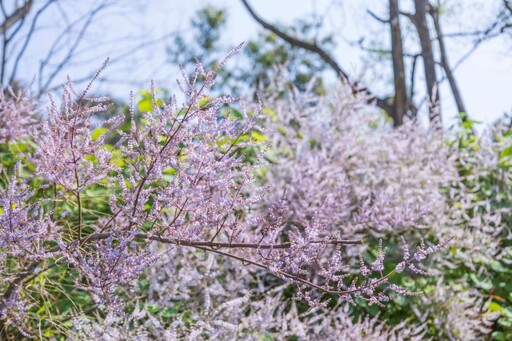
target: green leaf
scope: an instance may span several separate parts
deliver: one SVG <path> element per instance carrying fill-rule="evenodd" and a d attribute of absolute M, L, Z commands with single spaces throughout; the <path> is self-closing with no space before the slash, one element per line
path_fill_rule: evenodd
<path fill-rule="evenodd" d="M 473 273 L 471 274 L 470 275 L 471 280 L 472 279 L 476 286 L 480 288 L 485 290 L 489 290 L 492 289 L 493 285 L 492 281 L 488 279 L 485 279 L 481 280 Z"/>
<path fill-rule="evenodd" d="M 166 307 L 160 312 L 160 316 L 161 316 L 164 318 L 169 318 L 177 315 L 178 314 L 178 310 L 176 308 L 172 307 Z"/>
<path fill-rule="evenodd" d="M 268 140 L 268 137 L 264 135 L 264 134 L 257 131 L 253 131 L 251 134 L 252 139 L 257 142 L 263 142 Z"/>
<path fill-rule="evenodd" d="M 267 114 L 271 119 L 274 122 L 278 121 L 278 117 L 276 113 L 272 109 L 268 108 L 264 108 L 262 111 L 262 113 Z"/>
<path fill-rule="evenodd" d="M 232 107 L 229 111 L 229 115 L 228 117 L 232 120 L 239 120 L 243 118 L 243 114 L 239 111 L 233 108 Z"/>
<path fill-rule="evenodd" d="M 152 112 L 153 108 L 152 101 L 149 97 L 138 102 L 138 110 L 141 112 Z"/>
<path fill-rule="evenodd" d="M 491 302 L 489 305 L 488 309 L 493 312 L 498 311 L 498 312 L 502 312 L 503 311 L 503 307 L 499 304 L 495 302 Z"/>
<path fill-rule="evenodd" d="M 149 313 L 153 314 L 158 312 L 160 309 L 161 308 L 157 305 L 153 305 L 150 304 L 146 305 L 146 309 Z"/>
<path fill-rule="evenodd" d="M 93 155 L 86 155 L 82 158 L 84 158 L 84 160 L 90 161 L 94 163 L 98 161 L 97 157 Z"/>
<path fill-rule="evenodd" d="M 507 307 L 502 311 L 507 318 L 512 319 L 512 307 L 510 306 L 508 307 Z"/>
<path fill-rule="evenodd" d="M 317 143 L 315 139 L 310 139 L 310 149 L 314 149 Z"/>
<path fill-rule="evenodd" d="M 212 102 L 212 98 L 208 97 L 207 97 L 200 99 L 198 102 L 199 108 L 203 108 L 208 104 Z"/>
<path fill-rule="evenodd" d="M 263 341 L 272 341 L 274 340 L 271 335 L 265 334 L 259 334 L 258 336 L 258 340 Z"/>
<path fill-rule="evenodd" d="M 92 140 L 95 141 L 102 135 L 106 133 L 108 130 L 107 128 L 99 127 L 94 130 L 91 136 Z"/>
<path fill-rule="evenodd" d="M 492 333 L 492 336 L 493 340 L 502 341 L 503 341 L 507 340 L 504 333 L 499 331 L 496 331 Z"/>
<path fill-rule="evenodd" d="M 175 175 L 176 173 L 176 169 L 172 167 L 168 167 L 164 169 L 163 174 L 170 175 Z"/>
<path fill-rule="evenodd" d="M 177 173 L 176 169 L 171 167 L 168 167 L 164 169 L 162 173 L 163 173 L 163 179 L 168 181 L 172 181 L 173 180 L 176 173 Z"/>
<path fill-rule="evenodd" d="M 153 110 L 153 102 L 156 101 L 156 104 L 159 108 L 163 106 L 163 100 L 159 98 L 155 99 L 153 99 L 153 95 L 150 91 L 146 90 L 142 90 L 137 93 L 142 96 L 141 98 L 138 102 L 138 110 L 141 112 L 152 112 Z M 166 90 L 160 89 L 155 89 L 155 94 L 157 94 L 161 93 L 165 95 L 167 93 Z"/>

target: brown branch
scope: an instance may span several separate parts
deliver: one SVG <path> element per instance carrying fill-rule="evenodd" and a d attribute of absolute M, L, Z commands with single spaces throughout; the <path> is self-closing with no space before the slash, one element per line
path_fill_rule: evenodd
<path fill-rule="evenodd" d="M 327 284 L 321 285 L 300 277 L 298 275 L 277 269 L 271 269 L 268 265 L 240 256 L 221 251 L 217 248 L 212 248 L 210 242 L 195 242 L 195 245 L 187 245 L 187 241 L 180 242 L 180 244 L 176 244 L 176 239 L 169 241 L 177 245 L 194 247 L 201 250 L 214 253 L 234 259 L 239 261 L 243 264 L 252 265 L 271 272 L 275 274 L 279 277 L 286 278 L 297 284 L 301 284 L 321 291 L 325 293 L 336 295 L 349 295 L 361 292 L 370 287 L 375 287 L 388 281 L 389 277 L 395 273 L 396 268 L 385 275 L 381 273 L 381 277 L 371 281 L 365 280 L 361 286 L 354 289 L 342 290 L 334 290 L 329 288 Z M 38 263 L 34 263 L 30 266 L 28 271 L 18 277 L 19 281 L 21 281 L 33 272 Z M 231 247 L 241 245 L 247 247 L 250 245 L 256 245 L 256 249 L 261 249 L 265 245 L 260 244 L 234 244 L 212 243 L 217 245 L 222 244 Z M 111 234 L 96 234 L 88 237 L 88 240 L 96 240 L 108 238 Z M 166 239 L 152 237 L 142 234 L 138 234 L 136 238 L 143 238 L 167 242 Z M 414 255 L 403 261 L 406 266 L 410 264 L 415 260 Z M 338 241 L 326 240 L 312 242 L 329 243 L 339 242 Z M 12 290 L 4 295 L 4 300 L 14 292 Z M 285 245 L 289 243 L 271 245 L 269 249 L 275 248 L 279 245 Z M 12 287 L 13 283 L 12 282 L 7 291 Z"/>
<path fill-rule="evenodd" d="M 159 151 L 157 157 L 160 157 L 170 143 L 183 125 L 187 120 L 191 110 L 193 102 L 191 101 L 184 115 L 183 119 L 179 122 L 177 127 L 175 131 L 171 134 L 167 136 L 165 142 Z M 143 187 L 147 181 L 156 163 L 156 159 L 153 159 L 148 169 L 148 170 L 144 176 L 141 180 L 137 189 L 132 212 L 132 217 L 135 217 L 137 207 L 141 192 Z M 204 88 L 206 83 L 203 84 L 197 93 L 197 97 L 201 94 Z M 129 230 L 133 225 L 130 221 Z"/>
<path fill-rule="evenodd" d="M 222 248 L 239 249 L 247 249 L 268 250 L 287 249 L 292 247 L 292 243 L 269 244 L 253 243 L 226 243 L 206 241 L 194 241 L 182 239 L 176 239 L 164 238 L 156 236 L 150 236 L 146 234 L 136 234 L 136 238 L 159 242 L 167 244 L 173 244 L 179 246 L 193 247 L 221 254 L 225 253 L 218 250 Z M 9 285 L 3 295 L 4 303 L 14 293 L 17 286 L 24 282 L 27 277 L 33 275 L 40 262 L 33 262 L 28 267 L 26 271 L 20 272 L 17 276 Z M 362 240 L 351 240 L 347 239 L 331 240 L 314 240 L 309 242 L 314 244 L 337 245 L 351 245 L 362 244 Z M 88 236 L 82 239 L 78 240 L 78 245 L 82 246 L 91 241 L 108 239 L 111 235 L 110 233 L 96 233 Z M 59 251 L 58 247 L 50 249 L 49 253 Z M 225 254 L 233 258 L 240 260 L 240 257 L 229 254 Z M 259 266 L 257 262 L 247 260 L 246 263 L 250 263 Z M 302 283 L 307 284 L 305 280 L 302 280 Z M 261 265 L 266 269 L 265 265 Z"/>
<path fill-rule="evenodd" d="M 224 248 L 239 249 L 243 248 L 250 249 L 265 249 L 269 250 L 276 249 L 287 249 L 292 247 L 293 243 L 289 242 L 285 243 L 273 244 L 249 243 L 227 243 L 207 241 L 196 241 L 184 239 L 172 238 L 166 238 L 139 233 L 134 236 L 136 238 L 159 242 L 167 244 L 173 244 L 179 246 L 197 247 L 220 248 Z M 348 239 L 326 239 L 324 240 L 313 240 L 309 242 L 315 244 L 338 245 L 357 245 L 362 244 L 362 240 Z M 93 234 L 83 239 L 82 244 L 86 241 L 103 240 L 108 238 L 112 235 L 109 233 L 96 233 L 98 234 Z"/>
<path fill-rule="evenodd" d="M 4 22 L 0 25 L 0 34 L 6 34 L 9 29 L 19 21 L 23 19 L 29 12 L 32 7 L 33 3 L 33 0 L 27 0 L 24 4 L 24 5 L 16 9 L 15 12 L 5 18 Z"/>
<path fill-rule="evenodd" d="M 409 103 L 409 109 L 412 113 L 412 117 L 415 118 L 417 117 L 417 108 L 413 105 L 413 101 L 415 89 L 415 78 L 417 61 L 420 56 L 420 54 L 416 54 L 413 58 L 410 76 L 410 82 Z"/>
<path fill-rule="evenodd" d="M 444 71 L 447 78 L 459 113 L 467 113 L 461 94 L 454 75 L 449 63 L 443 35 L 440 22 L 439 13 L 439 8 L 431 5 L 429 7 L 429 13 L 433 20 L 435 31 L 436 31 L 439 48 L 441 65 Z M 468 117 L 465 114 L 464 117 Z"/>
<path fill-rule="evenodd" d="M 78 223 L 77 232 L 78 236 L 77 239 L 80 240 L 82 239 L 82 233 L 83 215 L 83 211 L 81 198 L 79 189 L 77 190 L 75 194 L 76 196 L 78 207 Z"/>
<path fill-rule="evenodd" d="M 17 69 L 21 59 L 25 52 L 28 46 L 35 31 L 37 21 L 42 13 L 49 7 L 49 5 L 57 0 L 48 0 L 36 13 L 32 20 L 31 25 L 29 29 L 29 32 L 22 46 L 15 59 L 14 65 L 11 74 L 9 82 L 12 83 L 16 76 Z"/>
<path fill-rule="evenodd" d="M 79 45 L 83 39 L 86 32 L 93 21 L 94 17 L 100 12 L 108 6 L 107 2 L 103 2 L 88 13 L 86 19 L 79 32 L 71 47 L 68 49 L 66 54 L 62 60 L 58 64 L 51 73 L 42 87 L 39 91 L 45 91 L 50 85 L 54 79 L 59 73 L 70 61 Z M 41 68 L 44 68 L 44 65 L 48 64 L 49 61 L 52 55 L 51 49 L 46 59 L 41 63 L 40 74 L 42 73 Z M 67 33 L 72 29 L 69 27 L 64 31 Z"/>
<path fill-rule="evenodd" d="M 153 236 L 149 236 L 145 234 L 137 234 L 136 237 L 138 238 L 161 242 L 162 243 L 168 243 L 180 246 L 203 247 L 226 248 L 236 248 L 259 249 L 287 249 L 292 247 L 293 243 L 287 242 L 288 243 L 272 244 L 248 243 L 226 243 L 206 241 L 192 241 L 181 239 L 170 239 Z M 349 245 L 362 244 L 362 240 L 350 240 L 348 239 L 332 240 L 326 239 L 328 240 L 314 240 L 309 242 L 315 244 L 338 245 Z"/>
<path fill-rule="evenodd" d="M 246 0 L 241 0 L 243 4 L 253 19 L 259 23 L 264 28 L 272 32 L 285 41 L 293 46 L 298 47 L 316 54 L 334 70 L 342 82 L 347 83 L 351 86 L 354 94 L 362 93 L 370 97 L 367 101 L 371 103 L 375 101 L 375 105 L 385 111 L 392 117 L 393 107 L 385 100 L 378 97 L 369 91 L 368 89 L 357 82 L 351 82 L 349 76 L 329 54 L 315 43 L 311 43 L 295 38 L 280 30 L 275 26 L 267 22 L 257 15 L 253 9 Z"/>
<path fill-rule="evenodd" d="M 325 293 L 335 295 L 348 295 L 361 292 L 370 287 L 375 287 L 387 281 L 392 274 L 396 273 L 396 269 L 393 270 L 376 280 L 360 286 L 359 288 L 347 290 L 336 290 L 328 289 L 327 287 L 319 285 L 290 273 L 280 270 L 270 270 L 269 266 L 246 258 L 221 251 L 204 247 L 196 247 L 207 252 L 211 252 L 237 260 L 245 264 L 252 265 L 271 272 L 289 279 L 297 283 L 300 283 L 319 290 Z M 410 264 L 415 260 L 414 256 L 404 260 L 406 266 Z"/>
<path fill-rule="evenodd" d="M 250 6 L 246 0 L 242 0 L 243 4 L 248 11 L 251 16 L 264 28 L 270 31 L 275 34 L 279 37 L 287 42 L 292 45 L 315 53 L 319 55 L 322 59 L 336 71 L 340 78 L 344 82 L 348 82 L 349 76 L 334 60 L 329 54 L 314 43 L 309 43 L 291 36 L 280 30 L 275 26 L 268 23 L 258 16 Z"/>
<path fill-rule="evenodd" d="M 423 62 L 426 85 L 428 95 L 428 99 L 430 104 L 429 113 L 431 128 L 437 129 L 442 127 L 442 119 L 440 109 L 433 104 L 440 103 L 440 99 L 436 71 L 436 65 L 433 52 L 432 43 L 427 18 L 428 0 L 414 0 L 415 13 L 413 14 L 402 12 L 399 13 L 408 17 L 414 25 L 420 41 L 421 49 L 421 54 Z"/>
<path fill-rule="evenodd" d="M 391 36 L 391 51 L 393 70 L 394 86 L 395 90 L 394 103 L 394 117 L 393 115 L 394 126 L 397 127 L 403 124 L 404 116 L 406 116 L 408 107 L 408 101 L 406 83 L 405 77 L 404 56 L 401 28 L 400 24 L 398 0 L 389 0 L 389 7 L 390 17 L 389 21 Z"/>
<path fill-rule="evenodd" d="M 367 13 L 373 18 L 378 21 L 382 23 L 390 23 L 391 19 L 384 19 L 380 17 L 375 13 L 372 11 L 368 9 L 367 8 Z"/>
<path fill-rule="evenodd" d="M 504 5 L 505 7 L 510 13 L 512 16 L 512 1 L 508 0 L 503 0 Z"/>
<path fill-rule="evenodd" d="M 336 291 L 327 289 L 312 282 L 281 270 L 270 270 L 269 267 L 264 264 L 242 257 L 214 249 L 203 247 L 196 247 L 199 249 L 203 250 L 207 252 L 212 252 L 224 256 L 237 260 L 241 262 L 245 265 L 252 265 L 260 268 L 265 270 L 273 272 L 280 276 L 291 279 L 292 281 L 307 285 L 307 286 L 315 288 L 322 291 L 326 293 L 335 294 L 348 294 L 360 291 L 363 288 L 353 290 L 341 291 Z"/>

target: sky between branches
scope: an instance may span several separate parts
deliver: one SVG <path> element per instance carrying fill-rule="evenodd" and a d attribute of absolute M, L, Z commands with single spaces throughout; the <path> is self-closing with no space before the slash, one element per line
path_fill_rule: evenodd
<path fill-rule="evenodd" d="M 261 29 L 249 16 L 239 0 L 190 0 L 186 2 L 148 0 L 142 5 L 138 2 L 117 2 L 96 18 L 95 24 L 89 31 L 80 50 L 80 55 L 64 72 L 74 79 L 82 78 L 98 67 L 106 57 L 124 56 L 122 62 L 112 64 L 105 74 L 110 81 L 99 85 L 98 90 L 122 99 L 126 98 L 130 90 L 136 91 L 147 86 L 150 79 L 154 79 L 159 87 L 172 89 L 175 85 L 176 67 L 168 63 L 165 49 L 172 41 L 175 34 L 187 32 L 191 18 L 197 10 L 206 5 L 213 5 L 228 11 L 228 23 L 222 39 L 227 50 L 240 42 L 256 38 Z M 360 78 L 375 92 L 382 91 L 384 82 L 366 69 L 363 59 L 364 53 L 353 43 L 364 35 L 367 40 L 384 28 L 365 13 L 367 9 L 386 15 L 386 3 L 381 0 L 343 1 L 323 0 L 260 0 L 251 2 L 256 11 L 268 21 L 286 25 L 313 13 L 324 18 L 325 32 L 336 32 L 338 46 L 333 57 L 356 78 Z M 456 71 L 456 76 L 469 112 L 472 118 L 485 123 L 491 123 L 504 113 L 512 111 L 512 48 L 511 39 L 497 38 L 481 45 Z M 454 1 L 457 6 L 443 27 L 446 33 L 455 32 L 487 22 L 492 14 L 495 1 L 482 0 Z M 39 32 L 27 57 L 23 62 L 23 78 L 32 79 L 37 75 L 38 60 L 50 41 L 65 24 L 61 21 L 44 23 L 44 29 Z M 441 96 L 444 109 L 444 120 L 446 127 L 451 124 L 455 115 L 455 108 L 446 82 L 441 85 Z M 71 14 L 70 21 L 75 13 L 78 17 L 98 0 L 85 4 L 70 2 L 63 3 Z M 450 59 L 453 64 L 469 47 L 461 44 L 449 45 Z M 157 44 L 129 52 L 136 41 L 160 40 Z M 456 14 L 459 10 L 464 14 L 464 19 Z"/>

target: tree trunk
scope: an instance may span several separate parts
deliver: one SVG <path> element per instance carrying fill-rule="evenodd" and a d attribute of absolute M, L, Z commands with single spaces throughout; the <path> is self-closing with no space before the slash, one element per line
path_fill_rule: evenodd
<path fill-rule="evenodd" d="M 358 93 L 366 95 L 368 103 L 375 103 L 375 105 L 385 111 L 389 115 L 393 118 L 393 108 L 391 104 L 389 104 L 387 100 L 379 97 L 374 94 L 366 87 L 355 81 L 349 82 L 350 78 L 348 74 L 344 71 L 328 53 L 315 43 L 311 43 L 299 39 L 289 35 L 286 32 L 282 31 L 275 26 L 267 22 L 257 14 L 249 4 L 247 0 L 240 0 L 253 19 L 257 22 L 264 28 L 272 32 L 285 41 L 293 46 L 298 47 L 316 54 L 334 70 L 341 81 L 349 84 L 352 88 L 353 95 Z"/>
<path fill-rule="evenodd" d="M 406 114 L 408 105 L 407 92 L 406 86 L 403 53 L 401 30 L 399 19 L 399 13 L 398 0 L 389 0 L 389 5 L 390 17 L 389 21 L 391 32 L 391 47 L 393 67 L 394 84 L 395 92 L 393 107 L 394 107 L 393 114 L 393 118 L 394 126 L 397 127 L 403 124 L 403 119 Z"/>
<path fill-rule="evenodd" d="M 428 0 L 415 0 L 415 13 L 412 18 L 417 30 L 422 51 L 421 52 L 424 66 L 424 70 L 428 95 L 430 103 L 429 112 L 431 125 L 437 125 L 441 126 L 441 122 L 440 99 L 437 84 L 437 80 L 435 63 L 429 29 L 427 21 L 427 16 Z"/>
<path fill-rule="evenodd" d="M 438 42 L 439 46 L 441 66 L 442 66 L 447 78 L 459 113 L 464 113 L 463 118 L 467 114 L 462 97 L 455 78 L 453 73 L 450 67 L 444 42 L 444 40 L 440 23 L 439 14 L 438 8 L 430 7 L 430 13 L 433 20 Z"/>

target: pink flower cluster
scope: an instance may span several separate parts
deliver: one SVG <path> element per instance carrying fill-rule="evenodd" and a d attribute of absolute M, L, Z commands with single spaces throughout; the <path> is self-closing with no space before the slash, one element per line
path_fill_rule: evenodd
<path fill-rule="evenodd" d="M 236 100 L 230 97 L 212 97 L 207 91 L 215 84 L 215 71 L 206 72 L 198 62 L 192 75 L 183 74 L 183 81 L 178 83 L 184 103 L 173 97 L 166 103 L 159 103 L 152 84 L 153 110 L 143 113 L 138 124 L 132 98 L 128 129 L 119 129 L 126 119 L 122 113 L 95 127 L 93 115 L 107 109 L 107 98 L 89 98 L 90 85 L 80 94 L 70 81 L 64 85 L 61 105 L 52 98 L 48 117 L 30 134 L 37 147 L 28 160 L 34 165 L 36 178 L 44 183 L 35 194 L 15 175 L 0 193 L 0 242 L 1 258 L 0 279 L 11 283 L 1 287 L 0 316 L 7 321 L 31 299 L 22 293 L 35 275 L 61 265 L 69 267 L 76 289 L 86 291 L 100 308 L 124 308 L 120 294 L 162 255 L 151 252 L 150 245 L 157 242 L 172 248 L 190 247 L 265 270 L 297 286 L 298 296 L 313 306 L 325 306 L 324 294 L 339 295 L 343 301 L 353 302 L 356 297 L 378 306 L 390 300 L 391 296 L 415 294 L 387 281 L 393 273 L 409 269 L 419 274 L 426 274 L 415 265 L 445 245 L 447 239 L 436 245 L 421 245 L 412 256 L 405 248 L 403 260 L 394 271 L 383 273 L 385 251 L 380 243 L 377 258 L 369 265 L 361 258 L 359 271 L 354 275 L 350 256 L 347 261 L 340 248 L 360 244 L 361 240 L 341 238 L 331 225 L 345 219 L 347 213 L 332 209 L 335 203 L 351 204 L 343 198 L 344 193 L 354 192 L 363 197 L 365 192 L 360 188 L 352 188 L 348 177 L 340 183 L 325 182 L 312 170 L 328 156 L 318 152 L 316 159 L 308 160 L 303 179 L 303 190 L 293 187 L 289 197 L 271 201 L 268 210 L 257 210 L 267 191 L 283 192 L 271 187 L 263 187 L 256 182 L 257 167 L 265 167 L 263 161 L 267 149 L 251 134 L 262 119 L 260 108 L 244 114 L 243 120 L 233 119 L 228 112 Z M 365 210 L 356 215 L 358 224 L 382 226 L 408 225 L 421 210 L 414 201 L 405 213 L 387 212 L 384 204 L 379 214 Z M 321 205 L 312 211 L 302 210 L 307 188 L 316 184 L 317 179 L 327 200 L 315 192 Z M 256 164 L 245 162 L 239 150 L 250 146 L 258 151 Z M 2 97 L 6 110 L 15 110 L 24 99 Z M 375 180 L 368 180 L 376 185 L 377 199 L 397 196 L 397 191 L 379 189 Z M 291 168 L 293 181 L 299 181 L 297 169 Z M 361 185 L 366 183 L 364 174 L 345 174 L 362 178 Z M 407 206 L 407 196 L 395 200 Z M 112 145 L 105 142 L 113 136 L 116 142 Z M 295 221 L 290 221 L 289 214 L 296 214 Z M 325 210 L 332 210 L 329 219 Z"/>
<path fill-rule="evenodd" d="M 34 102 L 24 95 L 21 91 L 16 92 L 11 88 L 0 92 L 0 143 L 5 143 L 12 140 L 21 138 L 28 137 L 31 127 L 37 123 L 36 117 L 34 112 L 35 108 Z"/>

